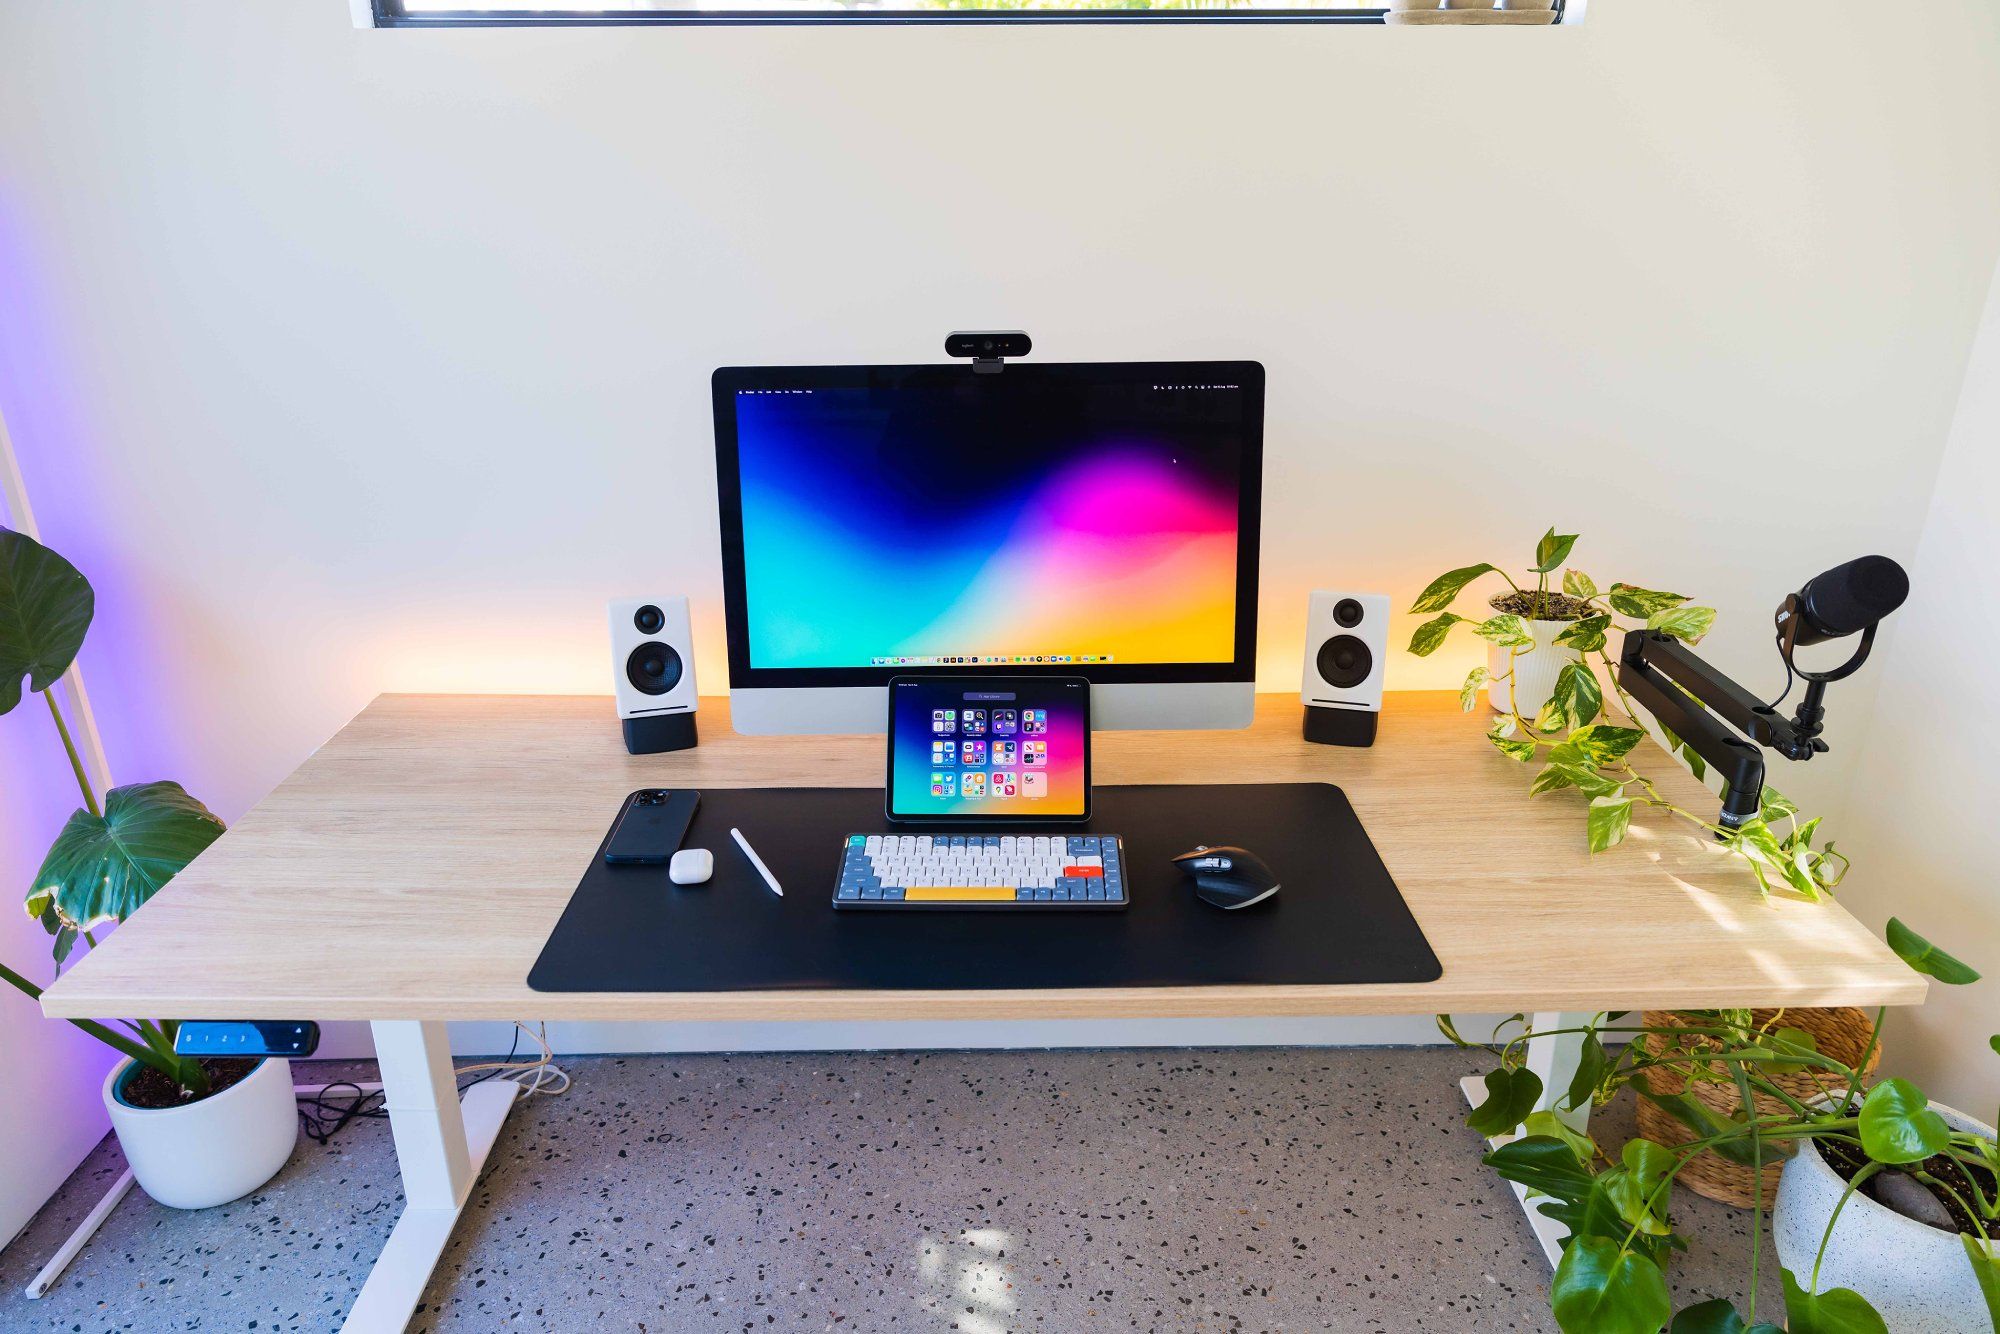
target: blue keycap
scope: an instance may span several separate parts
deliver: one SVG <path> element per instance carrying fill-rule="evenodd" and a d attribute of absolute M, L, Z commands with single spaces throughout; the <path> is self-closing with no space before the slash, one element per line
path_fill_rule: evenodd
<path fill-rule="evenodd" d="M 1081 846 L 1080 851 L 1086 854 L 1098 853 L 1100 841 L 1097 836 L 1082 836 L 1080 840 Z"/>
<path fill-rule="evenodd" d="M 985 836 L 983 840 L 983 847 L 989 849 L 998 849 L 1000 845 L 1000 837 L 996 835 Z"/>
<path fill-rule="evenodd" d="M 1035 892 L 1033 888 L 1027 887 L 1019 887 L 1017 890 L 1017 897 L 1016 901 L 1033 901 L 1035 897 Z"/>
<path fill-rule="evenodd" d="M 879 899 L 883 897 L 884 893 L 883 889 L 879 887 L 868 887 L 864 886 L 861 891 L 861 897 L 864 899 Z"/>
<path fill-rule="evenodd" d="M 1047 887 L 1037 887 L 1035 891 L 1035 896 L 1038 901 L 1047 901 L 1051 900 L 1053 891 Z"/>
<path fill-rule="evenodd" d="M 888 900 L 903 900 L 905 893 L 904 887 L 890 887 L 880 889 L 882 897 Z"/>
<path fill-rule="evenodd" d="M 846 900 L 858 899 L 861 895 L 860 887 L 852 885 L 842 885 L 839 890 L 838 897 Z"/>

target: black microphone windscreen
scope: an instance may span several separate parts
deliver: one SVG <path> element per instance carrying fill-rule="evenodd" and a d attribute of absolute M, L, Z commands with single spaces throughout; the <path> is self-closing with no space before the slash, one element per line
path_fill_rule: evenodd
<path fill-rule="evenodd" d="M 1828 570 L 1809 581 L 1801 591 L 1802 615 L 1796 643 L 1811 644 L 1852 634 L 1878 622 L 1903 604 L 1909 593 L 1908 575 L 1898 563 L 1885 556 L 1873 555 L 1857 558 Z"/>

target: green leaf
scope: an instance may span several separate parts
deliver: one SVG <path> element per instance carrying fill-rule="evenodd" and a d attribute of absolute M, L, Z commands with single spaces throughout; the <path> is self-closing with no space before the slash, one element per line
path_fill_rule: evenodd
<path fill-rule="evenodd" d="M 1713 608 L 1702 607 L 1682 607 L 1653 613 L 1647 620 L 1647 628 L 1670 635 L 1688 644 L 1697 644 L 1711 630 L 1716 614 Z"/>
<path fill-rule="evenodd" d="M 1467 1126 L 1486 1137 L 1491 1138 L 1513 1132 L 1534 1107 L 1542 1092 L 1542 1083 L 1539 1077 L 1526 1068 L 1509 1069 L 1502 1067 L 1488 1072 L 1485 1078 L 1487 1097 L 1466 1119 Z"/>
<path fill-rule="evenodd" d="M 1552 527 L 1537 544 L 1534 571 L 1539 574 L 1549 573 L 1560 567 L 1567 558 L 1577 539 L 1578 534 L 1558 535 Z"/>
<path fill-rule="evenodd" d="M 1529 791 L 1530 797 L 1541 795 L 1547 792 L 1570 788 L 1576 786 L 1572 773 L 1572 767 L 1552 762 L 1538 772 L 1532 781 Z"/>
<path fill-rule="evenodd" d="M 1571 623 L 1554 638 L 1553 645 L 1572 648 L 1585 653 L 1601 651 L 1606 645 L 1606 632 L 1611 620 L 1610 615 L 1600 613 Z"/>
<path fill-rule="evenodd" d="M 1523 1138 L 1550 1138 L 1559 1140 L 1569 1147 L 1581 1163 L 1588 1163 L 1596 1156 L 1595 1142 L 1587 1135 L 1572 1129 L 1551 1110 L 1532 1111 L 1522 1122 Z"/>
<path fill-rule="evenodd" d="M 1602 693 L 1594 675 L 1586 663 L 1570 662 L 1563 666 L 1557 677 L 1550 700 L 1544 704 L 1537 716 L 1538 723 L 1552 712 L 1567 728 L 1578 729 L 1590 725 L 1602 710 Z"/>
<path fill-rule="evenodd" d="M 1644 739 L 1645 733 L 1639 729 L 1600 723 L 1584 726 L 1571 733 L 1566 743 L 1576 746 L 1594 763 L 1607 763 L 1623 757 L 1631 751 Z"/>
<path fill-rule="evenodd" d="M 1588 574 L 1572 568 L 1565 571 L 1562 583 L 1563 591 L 1572 596 L 1584 599 L 1589 599 L 1597 596 L 1598 588 Z"/>
<path fill-rule="evenodd" d="M 1607 1050 L 1595 1031 L 1584 1034 L 1579 1051 L 1577 1068 L 1566 1092 L 1565 1105 L 1573 1110 L 1590 1104 L 1598 1087 L 1610 1069 L 1612 1064 Z"/>
<path fill-rule="evenodd" d="M 26 676 L 29 689 L 42 692 L 55 683 L 70 666 L 83 642 L 94 612 L 94 592 L 85 577 L 63 557 L 24 534 L 0 526 L 0 716 L 12 710 L 22 699 L 21 679 Z"/>
<path fill-rule="evenodd" d="M 1747 1325 L 1729 1301 L 1722 1299 L 1714 1299 L 1685 1309 L 1676 1316 L 1667 1334 L 1786 1334 L 1779 1326 L 1760 1321 L 1754 1325 Z"/>
<path fill-rule="evenodd" d="M 1657 1334 L 1673 1312 L 1663 1273 L 1651 1259 L 1601 1237 L 1577 1237 L 1566 1245 L 1555 1275 L 1551 1297 L 1552 1311 L 1563 1334 Z"/>
<path fill-rule="evenodd" d="M 65 923 L 80 929 L 127 918 L 223 832 L 223 822 L 173 781 L 161 781 L 115 788 L 107 793 L 102 817 L 76 810 L 51 847 L 26 902 L 29 914 L 37 917 L 52 906 Z"/>
<path fill-rule="evenodd" d="M 1622 795 L 1595 796 L 1591 802 L 1587 817 L 1588 848 L 1591 853 L 1602 851 L 1622 841 L 1629 826 L 1633 800 Z"/>
<path fill-rule="evenodd" d="M 1489 563 L 1481 563 L 1451 571 L 1437 578 L 1425 588 L 1411 608 L 1412 613 L 1429 613 L 1444 610 L 1466 586 L 1483 574 L 1494 571 L 1498 568 Z"/>
<path fill-rule="evenodd" d="M 1892 917 L 1887 924 L 1886 939 L 1891 948 L 1914 970 L 1950 985 L 1965 985 L 1978 981 L 1981 975 L 1909 928 L 1898 919 Z"/>
<path fill-rule="evenodd" d="M 1557 760 L 1552 758 L 1531 784 L 1530 796 L 1573 787 L 1579 789 L 1588 797 L 1611 796 L 1622 792 L 1622 785 L 1599 773 L 1586 763 Z"/>
<path fill-rule="evenodd" d="M 1805 1292 L 1790 1269 L 1781 1269 L 1781 1275 L 1789 1334 L 1888 1334 L 1888 1327 L 1883 1319 L 1865 1299 L 1851 1289 L 1837 1288 L 1814 1294 Z"/>
<path fill-rule="evenodd" d="M 1459 699 L 1462 711 L 1469 712 L 1474 708 L 1478 689 L 1490 676 L 1489 670 L 1483 666 L 1473 668 L 1460 688 Z"/>
<path fill-rule="evenodd" d="M 1682 605 L 1689 600 L 1685 596 L 1674 593 L 1649 590 L 1619 582 L 1612 585 L 1607 598 L 1614 610 L 1623 615 L 1640 618 L 1649 618 L 1655 613 Z"/>
<path fill-rule="evenodd" d="M 1490 1151 L 1482 1161 L 1505 1180 L 1516 1182 L 1531 1190 L 1558 1200 L 1580 1202 L 1589 1194 L 1595 1179 L 1577 1152 L 1566 1139 L 1553 1136 L 1529 1136 L 1511 1141 Z"/>
<path fill-rule="evenodd" d="M 1675 1155 L 1664 1146 L 1643 1138 L 1636 1138 L 1627 1142 L 1621 1154 L 1621 1166 L 1601 1174 L 1600 1181 L 1623 1222 L 1653 1236 L 1666 1236 L 1669 1231 L 1665 1214 L 1665 1195 L 1660 1189 L 1675 1163 Z"/>
<path fill-rule="evenodd" d="M 1859 1131 L 1863 1149 L 1873 1161 L 1894 1165 L 1919 1162 L 1943 1151 L 1950 1141 L 1950 1128 L 1943 1118 L 1929 1107 L 1928 1099 L 1915 1085 L 1901 1078 L 1892 1078 L 1875 1085 L 1864 1100 L 1859 1118 Z"/>
<path fill-rule="evenodd" d="M 1520 650 L 1531 650 L 1536 646 L 1533 638 L 1521 616 L 1509 613 L 1499 613 L 1476 625 L 1474 633 L 1505 648 Z"/>
<path fill-rule="evenodd" d="M 1770 824 L 1780 818 L 1798 814 L 1799 808 L 1775 789 L 1767 784 L 1762 789 L 1760 797 L 1760 807 L 1759 818 Z"/>
<path fill-rule="evenodd" d="M 1520 763 L 1527 763 L 1533 758 L 1537 748 L 1533 740 L 1511 737 L 1511 720 L 1502 720 L 1509 725 L 1509 731 L 1503 732 L 1499 723 L 1487 734 L 1487 739 L 1504 754 Z"/>
<path fill-rule="evenodd" d="M 1408 651 L 1418 656 L 1427 656 L 1436 650 L 1444 641 L 1452 625 L 1469 619 L 1447 612 L 1419 626 L 1413 633 Z"/>
<path fill-rule="evenodd" d="M 1995 1034 L 1989 1038 L 1989 1044 L 1996 1054 L 2000 1054 L 2000 1034 Z"/>
<path fill-rule="evenodd" d="M 1986 1305 L 1989 1317 L 1995 1331 L 2000 1333 L 2000 1257 L 1990 1252 L 1973 1236 L 1961 1233 L 1960 1239 L 1974 1272 L 1977 1283 Z"/>

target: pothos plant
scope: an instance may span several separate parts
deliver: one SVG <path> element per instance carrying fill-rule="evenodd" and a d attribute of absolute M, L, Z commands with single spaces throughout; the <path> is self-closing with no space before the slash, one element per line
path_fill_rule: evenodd
<path fill-rule="evenodd" d="M 100 800 L 86 773 L 54 688 L 80 651 L 95 612 L 94 592 L 85 577 L 65 558 L 23 534 L 0 527 L 0 716 L 12 712 L 23 700 L 22 682 L 45 700 L 83 802 L 56 837 L 25 897 L 26 910 L 50 935 L 54 970 L 60 972 L 79 942 L 94 947 L 97 928 L 126 919 L 223 832 L 223 822 L 174 781 L 158 781 L 110 788 Z M 211 1082 L 198 1060 L 175 1053 L 176 1020 L 129 1019 L 112 1021 L 70 1020 L 90 1035 L 173 1081 L 187 1101 L 207 1095 Z M 21 973 L 0 963 L 0 979 L 38 1001 L 43 989 Z"/>
<path fill-rule="evenodd" d="M 1764 787 L 1759 815 L 1731 829 L 1671 801 L 1635 763 L 1634 752 L 1647 733 L 1636 723 L 1644 715 L 1620 687 L 1608 648 L 1612 634 L 1642 626 L 1696 644 L 1710 631 L 1717 613 L 1684 595 L 1615 581 L 1602 590 L 1590 574 L 1565 566 L 1578 537 L 1550 530 L 1537 543 L 1534 562 L 1523 581 L 1488 562 L 1453 569 L 1432 581 L 1418 597 L 1411 611 L 1438 614 L 1415 629 L 1408 649 L 1420 657 L 1436 652 L 1457 624 L 1471 625 L 1474 634 L 1507 651 L 1507 667 L 1496 675 L 1487 666 L 1474 667 L 1460 689 L 1461 707 L 1470 712 L 1483 685 L 1515 683 L 1520 660 L 1538 650 L 1528 620 L 1567 620 L 1552 644 L 1577 655 L 1560 670 L 1549 698 L 1525 713 L 1519 690 L 1508 689 L 1508 707 L 1497 716 L 1486 737 L 1503 755 L 1535 770 L 1530 795 L 1574 788 L 1585 798 L 1587 847 L 1595 854 L 1624 839 L 1635 807 L 1656 807 L 1712 835 L 1724 849 L 1748 862 L 1766 893 L 1778 881 L 1815 900 L 1838 885 L 1849 864 L 1830 842 L 1815 848 L 1821 820 L 1802 818 L 1798 808 L 1770 786 Z M 1490 573 L 1506 581 L 1513 595 L 1495 601 L 1508 608 L 1478 620 L 1448 610 L 1466 588 Z M 1702 779 L 1707 765 L 1690 745 L 1662 727 L 1665 746 Z M 1625 721 L 1614 721 L 1591 660 L 1602 664 Z M 1550 587 L 1560 569 L 1560 589 Z"/>
<path fill-rule="evenodd" d="M 1783 1011 L 1758 1024 L 1750 1010 L 1681 1011 L 1674 1026 L 1650 1026 L 1622 1013 L 1604 1013 L 1575 1028 L 1535 1030 L 1516 1014 L 1486 1043 L 1468 1043 L 1443 1014 L 1438 1026 L 1454 1043 L 1494 1055 L 1485 1101 L 1467 1117 L 1468 1126 L 1488 1137 L 1519 1136 L 1485 1157 L 1498 1174 L 1543 1196 L 1537 1208 L 1569 1229 L 1552 1288 L 1551 1310 L 1565 1334 L 1672 1334 L 1783 1334 L 1777 1324 L 1757 1322 L 1755 1298 L 1764 1208 L 1760 1198 L 1752 1219 L 1749 1313 L 1715 1298 L 1674 1311 L 1663 1264 L 1685 1241 L 1674 1229 L 1668 1202 L 1675 1176 L 1705 1150 L 1754 1169 L 1788 1156 L 1808 1138 L 1848 1166 L 1843 1204 L 1882 1172 L 1907 1172 L 1951 1207 L 1996 1334 L 2000 1334 L 2000 1263 L 1988 1245 L 2000 1232 L 2000 1150 L 1990 1138 L 1951 1129 L 1916 1086 L 1896 1077 L 1865 1087 L 1873 1046 L 1852 1066 L 1817 1051 L 1809 1033 L 1783 1025 Z M 1525 713 L 1514 689 L 1486 738 L 1508 758 L 1536 767 L 1530 794 L 1574 789 L 1587 800 L 1587 844 L 1594 854 L 1623 840 L 1635 806 L 1659 807 L 1704 832 L 1750 865 L 1766 895 L 1781 884 L 1817 901 L 1838 885 L 1849 863 L 1830 843 L 1814 848 L 1819 823 L 1767 786 L 1758 817 L 1731 831 L 1668 800 L 1634 762 L 1643 715 L 1618 686 L 1606 645 L 1623 620 L 1697 643 L 1713 626 L 1715 612 L 1682 595 L 1616 581 L 1605 589 L 1566 562 L 1577 538 L 1548 531 L 1537 545 L 1530 581 L 1519 581 L 1488 562 L 1451 570 L 1425 588 L 1412 610 L 1437 615 L 1416 629 L 1409 649 L 1428 656 L 1459 623 L 1509 652 L 1503 672 L 1476 667 L 1461 686 L 1461 706 L 1470 712 L 1481 686 L 1495 680 L 1511 684 L 1521 655 L 1537 650 L 1528 620 L 1567 620 L 1552 644 L 1576 652 L 1538 708 Z M 1864 1295 L 1845 1289 L 1819 1290 L 1819 1263 L 1840 1213 L 1835 1210 L 1808 1274 L 1780 1274 L 1791 1334 L 1886 1334 L 1886 1324 Z M 1675 1146 L 1637 1137 L 1611 1158 L 1559 1113 L 1606 1104 L 1628 1084 L 1687 1128 L 1691 1138 Z M 1892 918 L 1887 943 L 1915 970 L 1952 986 L 1978 981 L 1979 974 Z M 1530 1039 L 1569 1035 L 1580 1038 L 1579 1066 L 1567 1089 L 1548 1091 L 1525 1063 Z M 1735 1113 L 1720 1114 L 1686 1093 L 1657 1093 L 1640 1074 L 1663 1066 L 1679 1078 L 1661 1087 L 1726 1082 L 1737 1092 Z M 1488 617 L 1473 619 L 1447 610 L 1470 584 L 1496 573 L 1512 588 Z M 1801 1100 L 1770 1076 L 1812 1071 L 1822 1094 Z M 1701 778 L 1706 765 L 1692 748 L 1662 727 L 1662 741 Z M 1626 720 L 1613 722 L 1591 663 L 1601 662 Z M 1758 1094 L 1781 1110 L 1763 1112 Z"/>
<path fill-rule="evenodd" d="M 1849 1182 L 1827 1222 L 1810 1270 L 1779 1273 L 1790 1334 L 1889 1334 L 1886 1322 L 1864 1294 L 1849 1288 L 1820 1288 L 1820 1266 L 1839 1218 L 1852 1196 L 1886 1173 L 1904 1173 L 1931 1192 L 1951 1216 L 1996 1334 L 2000 1334 L 2000 1255 L 1991 1246 L 2000 1233 L 2000 1148 L 1990 1137 L 1952 1129 L 1915 1084 L 1897 1077 L 1866 1087 L 1863 1078 L 1885 1015 L 1879 1010 L 1869 1050 L 1852 1065 L 1817 1051 L 1810 1034 L 1783 1024 L 1783 1010 L 1758 1023 L 1749 1010 L 1684 1011 L 1674 1027 L 1651 1026 L 1624 1014 L 1602 1013 L 1577 1028 L 1534 1030 L 1515 1015 L 1486 1043 L 1468 1043 L 1442 1015 L 1439 1026 L 1455 1044 L 1487 1051 L 1498 1063 L 1485 1077 L 1488 1097 L 1466 1123 L 1489 1138 L 1518 1134 L 1483 1159 L 1501 1176 L 1539 1193 L 1538 1210 L 1569 1228 L 1551 1288 L 1551 1310 L 1564 1334 L 1780 1334 L 1780 1325 L 1757 1321 L 1757 1293 L 1765 1201 L 1755 1201 L 1750 1238 L 1747 1312 L 1718 1297 L 1675 1310 L 1664 1270 L 1670 1254 L 1687 1246 L 1669 1211 L 1676 1176 L 1704 1150 L 1759 1171 L 1809 1141 Z M 1635 1137 L 1613 1157 L 1561 1119 L 1559 1112 L 1605 1105 L 1628 1085 L 1686 1127 L 1690 1139 L 1675 1146 Z M 1530 1038 L 1580 1034 L 1581 1056 L 1571 1084 L 1546 1100 L 1541 1079 L 1523 1063 Z M 1888 942 L 1914 969 L 1953 986 L 1978 981 L 1979 974 L 1891 918 Z M 1734 1085 L 1736 1112 L 1720 1114 L 1691 1095 L 1692 1082 Z M 1810 1072 L 1821 1092 L 1801 1099 L 1770 1076 Z M 1689 1092 L 1656 1092 L 1641 1075 L 1656 1068 L 1672 1074 L 1661 1086 L 1689 1086 Z M 2000 1034 L 1988 1042 L 2000 1054 Z"/>

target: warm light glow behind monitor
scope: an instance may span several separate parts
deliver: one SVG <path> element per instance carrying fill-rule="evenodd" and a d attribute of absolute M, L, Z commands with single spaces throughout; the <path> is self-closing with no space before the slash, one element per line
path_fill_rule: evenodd
<path fill-rule="evenodd" d="M 1256 362 L 1010 364 L 993 374 L 958 366 L 719 369 L 713 378 L 732 715 L 740 732 L 881 732 L 890 677 L 981 669 L 1090 679 L 1096 728 L 1248 726 L 1252 713 L 1264 375 Z"/>

